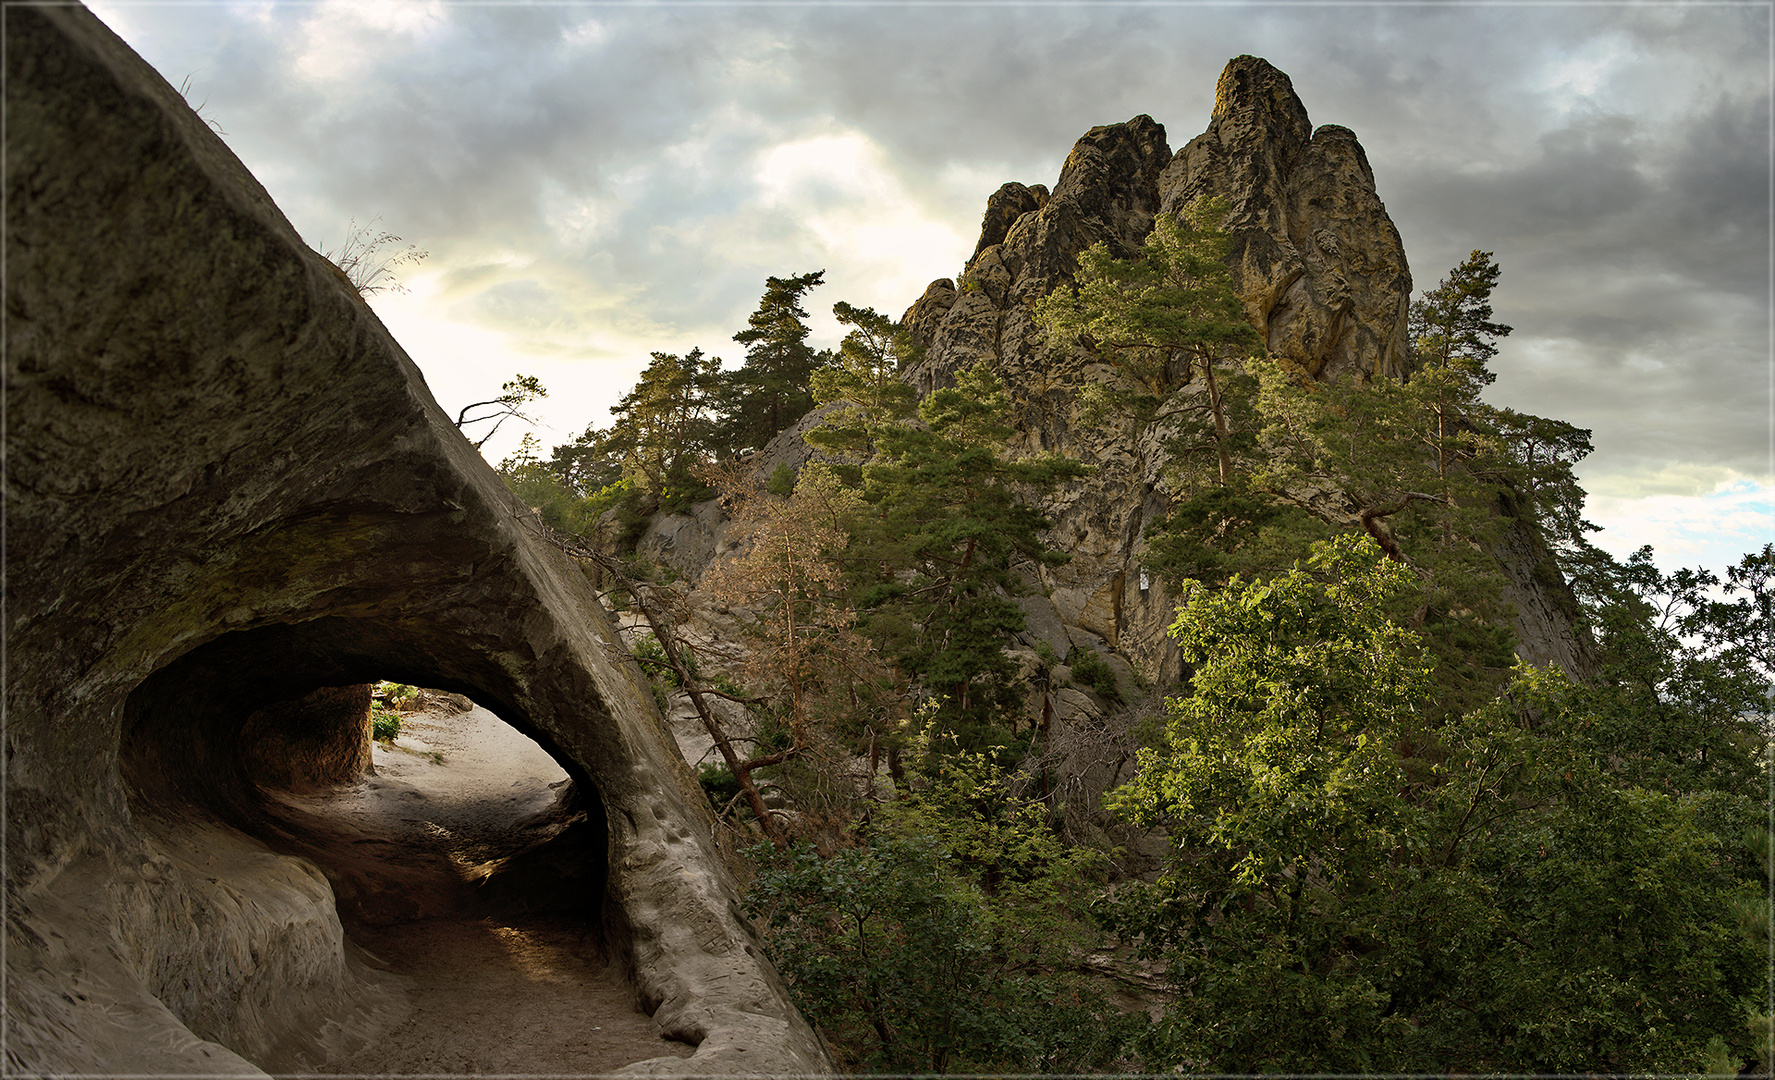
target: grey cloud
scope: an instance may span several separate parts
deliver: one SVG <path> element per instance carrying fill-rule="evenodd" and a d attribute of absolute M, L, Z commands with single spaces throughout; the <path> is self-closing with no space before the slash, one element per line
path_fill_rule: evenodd
<path fill-rule="evenodd" d="M 639 320 L 702 339 L 656 342 L 654 348 L 722 352 L 761 292 L 762 277 L 821 268 L 820 246 L 793 210 L 756 206 L 749 162 L 773 140 L 842 127 L 860 130 L 885 148 L 902 181 L 918 192 L 950 165 L 989 177 L 972 203 L 930 202 L 964 234 L 975 227 L 986 196 L 1004 180 L 1052 183 L 1072 142 L 1090 127 L 1146 113 L 1165 125 L 1174 149 L 1205 128 L 1220 66 L 1237 53 L 1262 54 L 1291 76 L 1314 122 L 1348 125 L 1360 137 L 1424 288 L 1476 247 L 1496 251 L 1504 270 L 1498 315 L 1518 328 L 1498 360 L 1502 403 L 1596 427 L 1601 455 L 1636 469 L 1659 454 L 1762 468 L 1766 407 L 1755 369 L 1768 348 L 1768 8 L 1634 5 L 1521 7 L 1414 5 L 1121 7 L 1117 6 L 450 7 L 450 27 L 418 44 L 400 64 L 375 68 L 338 109 L 287 77 L 288 47 L 309 7 L 278 8 L 263 26 L 224 9 L 134 8 L 131 21 L 157 20 L 154 39 L 197 76 L 229 138 L 299 223 L 313 229 L 371 215 L 434 248 L 477 251 L 493 243 L 543 256 L 527 285 L 502 271 L 458 269 L 450 288 L 501 324 L 547 318 L 549 290 L 621 291 L 635 298 Z M 547 231 L 547 201 L 595 196 L 607 218 L 589 243 Z M 1551 65 L 1594 53 L 1613 56 L 1592 101 L 1544 86 Z M 590 16 L 606 25 L 603 43 L 577 52 L 560 45 L 564 29 Z M 673 165 L 664 150 L 694 136 L 710 146 L 701 166 Z M 725 108 L 745 119 L 733 126 L 715 118 Z M 934 260 L 928 278 L 954 273 Z"/>
<path fill-rule="evenodd" d="M 1667 166 L 1671 214 L 1678 224 L 1697 230 L 1696 237 L 1711 245 L 1726 244 L 1736 247 L 1741 239 L 1758 248 L 1763 248 L 1769 230 L 1770 101 L 1767 96 L 1720 95 L 1706 110 L 1685 120 Z"/>
<path fill-rule="evenodd" d="M 1444 167 L 1417 168 L 1392 177 L 1390 202 L 1413 216 L 1435 219 L 1444 231 L 1486 233 L 1496 237 L 1578 236 L 1639 208 L 1649 194 L 1649 185 L 1641 173 L 1632 124 L 1624 118 L 1606 116 L 1539 136 L 1531 157 L 1520 165 L 1497 167 L 1486 161 L 1451 171 Z"/>

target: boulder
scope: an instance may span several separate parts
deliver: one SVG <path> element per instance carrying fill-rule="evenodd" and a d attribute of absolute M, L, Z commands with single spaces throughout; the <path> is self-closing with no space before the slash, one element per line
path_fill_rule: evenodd
<path fill-rule="evenodd" d="M 265 828 L 266 798 L 251 748 L 302 737 L 279 704 L 381 678 L 472 696 L 550 751 L 585 793 L 603 842 L 601 926 L 662 1032 L 697 1045 L 695 1057 L 635 1065 L 635 1072 L 819 1074 L 831 1066 L 738 912 L 736 886 L 711 841 L 711 817 L 580 568 L 533 534 L 532 518 L 438 408 L 419 371 L 335 267 L 307 248 L 254 178 L 168 84 L 82 7 L 9 8 L 5 22 L 7 558 L 5 728 L 7 1073 L 252 1074 L 338 1058 L 401 1016 L 400 987 L 352 958 L 326 878 Z M 335 750 L 359 736 L 362 713 L 342 706 L 314 737 Z"/>
<path fill-rule="evenodd" d="M 637 553 L 659 564 L 691 577 L 699 576 L 720 551 L 726 524 L 719 500 L 711 499 L 696 504 L 681 512 L 659 515 L 651 520 L 637 543 Z"/>

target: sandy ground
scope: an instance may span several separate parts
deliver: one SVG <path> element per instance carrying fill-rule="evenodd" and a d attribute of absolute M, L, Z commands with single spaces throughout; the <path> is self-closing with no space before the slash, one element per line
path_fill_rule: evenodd
<path fill-rule="evenodd" d="M 378 743 L 373 751 L 376 774 L 354 789 L 326 795 L 286 796 L 282 815 L 332 877 L 349 938 L 379 964 L 410 980 L 411 1016 L 365 1052 L 321 1070 L 335 1075 L 598 1075 L 646 1058 L 690 1055 L 692 1047 L 660 1038 L 649 1019 L 634 1009 L 630 991 L 617 970 L 607 965 L 596 927 L 578 914 L 533 915 L 488 908 L 467 886 L 475 867 L 550 834 L 556 791 L 566 774 L 537 744 L 478 707 L 468 714 L 408 714 L 393 746 Z"/>

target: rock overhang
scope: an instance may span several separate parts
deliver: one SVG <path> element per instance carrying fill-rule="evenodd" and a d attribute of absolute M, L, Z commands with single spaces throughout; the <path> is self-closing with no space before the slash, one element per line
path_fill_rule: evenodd
<path fill-rule="evenodd" d="M 239 721 L 258 706 L 320 687 L 392 676 L 471 694 L 541 743 L 600 801 L 610 825 L 606 923 L 663 1029 L 704 1044 L 689 1066 L 709 1072 L 816 1073 L 828 1065 L 743 923 L 695 788 L 583 575 L 529 531 L 527 514 L 434 403 L 418 370 L 334 268 L 305 247 L 259 184 L 171 88 L 83 8 L 10 8 L 5 12 L 8 195 L 6 308 L 7 698 L 6 754 L 9 1065 L 19 1070 L 190 1071 L 263 1059 L 315 1014 L 305 1005 L 356 985 L 327 910 L 279 926 L 270 911 L 314 906 L 314 876 L 217 823 L 250 823 L 256 794 L 238 759 Z M 257 985 L 252 971 L 192 976 L 196 924 L 258 955 L 301 956 L 275 986 Z M 219 835 L 259 853 L 247 878 L 214 887 L 178 870 L 180 850 L 215 847 Z M 99 1001 L 122 1002 L 160 1035 L 119 1027 Z M 103 981 L 104 995 L 78 993 L 81 979 Z M 77 933 L 64 922 L 72 904 L 85 922 Z"/>

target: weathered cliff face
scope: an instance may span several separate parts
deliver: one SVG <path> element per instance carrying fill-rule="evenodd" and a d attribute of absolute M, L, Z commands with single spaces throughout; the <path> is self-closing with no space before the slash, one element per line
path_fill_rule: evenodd
<path fill-rule="evenodd" d="M 982 359 L 1001 374 L 1014 399 L 1021 451 L 1062 450 L 1096 467 L 1096 475 L 1049 498 L 1050 540 L 1073 555 L 1069 566 L 1043 571 L 1031 604 L 1062 625 L 1094 633 L 1148 677 L 1167 682 L 1178 674 L 1177 658 L 1163 631 L 1174 615 L 1174 597 L 1141 570 L 1142 533 L 1177 494 L 1167 473 L 1168 416 L 1142 428 L 1080 424 L 1076 398 L 1081 388 L 1112 373 L 1083 349 L 1054 349 L 1040 343 L 1029 307 L 1035 299 L 1070 281 L 1080 251 L 1101 240 L 1123 258 L 1136 253 L 1158 213 L 1175 213 L 1201 197 L 1219 197 L 1228 203 L 1235 287 L 1270 353 L 1325 381 L 1402 376 L 1408 360 L 1407 316 L 1413 283 L 1399 236 L 1376 192 L 1372 170 L 1353 132 L 1338 126 L 1313 127 L 1287 76 L 1259 58 L 1243 56 L 1230 61 L 1220 78 L 1209 129 L 1172 155 L 1162 127 L 1146 116 L 1092 130 L 1075 145 L 1051 194 L 1009 183 L 989 199 L 978 248 L 957 285 L 946 279 L 934 282 L 903 316 L 926 355 L 907 376 L 925 392 Z M 1518 606 L 1517 630 L 1527 658 L 1584 669 L 1559 586 L 1542 579 L 1516 536 L 1504 552 L 1508 598 Z"/>
<path fill-rule="evenodd" d="M 1063 450 L 1097 467 L 1095 477 L 1055 495 L 1045 508 L 1055 523 L 1051 539 L 1074 556 L 1068 567 L 1045 571 L 1039 584 L 1060 623 L 1091 631 L 1150 676 L 1164 681 L 1177 675 L 1176 658 L 1163 634 L 1175 604 L 1162 585 L 1140 571 L 1141 536 L 1147 525 L 1166 510 L 1172 493 L 1165 471 L 1168 418 L 1140 430 L 1079 424 L 1075 399 L 1083 385 L 1110 377 L 1107 369 L 1082 350 L 1057 350 L 1041 344 L 1030 310 L 1033 300 L 1070 281 L 1080 251 L 1101 240 L 1122 258 L 1136 254 L 1159 212 L 1173 213 L 1198 197 L 1218 196 L 1230 204 L 1236 286 L 1270 350 L 1324 379 L 1400 372 L 1411 281 L 1397 233 L 1386 215 L 1361 149 L 1345 129 L 1313 129 L 1286 76 L 1256 57 L 1239 57 L 1222 74 L 1210 129 L 1173 155 L 1161 126 L 1145 116 L 1092 130 L 1075 145 L 1051 194 L 1009 183 L 989 200 L 978 249 L 957 285 L 936 281 L 904 316 L 926 356 L 909 377 L 924 392 L 981 359 L 999 371 L 1014 396 L 1022 450 Z"/>
<path fill-rule="evenodd" d="M 257 837 L 267 767 L 280 737 L 315 756 L 307 775 L 357 768 L 362 702 L 297 710 L 320 730 L 294 730 L 282 705 L 317 690 L 389 678 L 469 693 L 556 756 L 607 822 L 604 927 L 663 1032 L 700 1045 L 695 1057 L 639 1064 L 633 1070 L 787 1074 L 825 1071 L 827 1062 L 741 918 L 700 797 L 580 571 L 525 530 L 526 514 L 435 405 L 416 368 L 335 269 L 304 246 L 261 187 L 162 79 L 82 8 L 9 8 L 6 25 L 6 705 L 7 1072 L 241 1075 L 339 1056 L 402 1013 L 399 989 L 351 962 L 326 878 L 307 861 L 278 853 Z"/>
<path fill-rule="evenodd" d="M 1162 210 L 1174 213 L 1203 195 L 1228 199 L 1235 279 L 1251 322 L 1260 330 L 1271 355 L 1288 358 L 1321 379 L 1403 375 L 1410 354 L 1406 319 L 1412 284 L 1400 238 L 1376 193 L 1373 173 L 1354 132 L 1331 124 L 1314 129 L 1287 76 L 1259 58 L 1243 56 L 1230 61 L 1219 79 L 1213 115 L 1207 130 L 1180 150 L 1161 178 Z"/>

